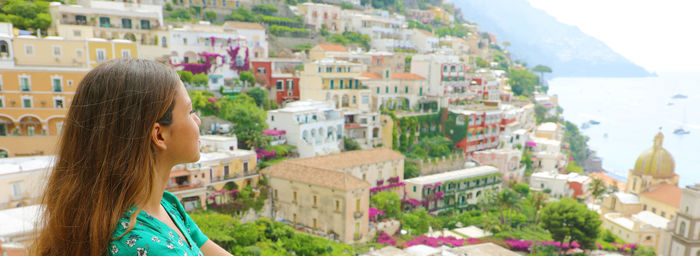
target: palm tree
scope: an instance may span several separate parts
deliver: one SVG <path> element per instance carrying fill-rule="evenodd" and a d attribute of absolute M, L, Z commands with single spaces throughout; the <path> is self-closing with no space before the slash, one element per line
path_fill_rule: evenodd
<path fill-rule="evenodd" d="M 535 192 L 535 194 L 533 194 L 534 205 L 536 210 L 535 219 L 535 226 L 537 226 L 538 225 L 539 215 L 540 210 L 548 199 L 547 195 L 543 193 L 539 192 Z"/>
<path fill-rule="evenodd" d="M 500 218 L 501 222 L 506 224 L 506 229 L 510 228 L 511 210 L 518 207 L 518 203 L 520 199 L 519 195 L 511 189 L 506 189 L 498 193 L 496 197 L 496 202 L 499 206 L 500 210 Z M 504 208 L 505 210 L 506 217 L 504 215 Z"/>
<path fill-rule="evenodd" d="M 596 178 L 590 183 L 588 188 L 596 201 L 600 199 L 600 198 L 606 191 L 606 187 L 602 180 L 598 178 Z"/>
<path fill-rule="evenodd" d="M 549 67 L 544 65 L 536 65 L 532 70 L 533 72 L 537 72 L 540 73 L 540 85 L 544 86 L 544 80 L 543 73 L 551 73 L 552 71 L 553 70 Z"/>

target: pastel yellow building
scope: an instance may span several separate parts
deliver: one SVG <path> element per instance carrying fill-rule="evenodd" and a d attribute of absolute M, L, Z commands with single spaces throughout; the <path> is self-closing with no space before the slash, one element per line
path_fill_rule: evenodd
<path fill-rule="evenodd" d="M 334 102 L 337 108 L 350 108 L 364 110 L 369 110 L 370 102 L 370 91 L 365 87 L 360 85 L 359 78 L 361 74 L 367 68 L 362 64 L 328 58 L 319 60 L 305 64 L 304 72 L 301 73 L 300 84 L 300 96 L 301 100 L 310 99 L 320 101 L 330 101 Z"/>
<path fill-rule="evenodd" d="M 18 36 L 9 42 L 14 62 L 10 65 L 0 65 L 0 157 L 12 157 L 54 154 L 57 141 L 69 106 L 78 85 L 89 69 L 109 60 L 121 57 L 137 58 L 138 50 L 135 43 L 128 41 L 108 41 L 100 39 L 92 40 L 68 40 L 57 37 L 38 38 L 33 36 Z"/>

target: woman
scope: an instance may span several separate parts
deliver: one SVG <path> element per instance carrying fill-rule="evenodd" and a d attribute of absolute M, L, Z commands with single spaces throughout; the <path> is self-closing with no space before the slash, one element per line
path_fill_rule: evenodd
<path fill-rule="evenodd" d="M 71 104 L 59 143 L 58 154 L 42 200 L 44 208 L 41 224 L 42 228 L 32 249 L 34 255 L 229 255 L 226 251 L 208 239 L 185 212 L 181 204 L 171 193 L 164 191 L 172 167 L 178 164 L 198 161 L 199 157 L 199 119 L 194 113 L 190 99 L 176 72 L 165 65 L 153 61 L 133 59 L 118 59 L 100 65 L 87 74 L 78 87 Z"/>

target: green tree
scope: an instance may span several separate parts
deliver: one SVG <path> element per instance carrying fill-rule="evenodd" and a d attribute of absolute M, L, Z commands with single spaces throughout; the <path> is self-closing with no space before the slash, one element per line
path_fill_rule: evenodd
<path fill-rule="evenodd" d="M 406 72 L 410 72 L 411 68 L 412 55 L 406 55 L 404 61 L 405 66 L 404 71 Z"/>
<path fill-rule="evenodd" d="M 204 14 L 206 20 L 210 22 L 211 23 L 215 23 L 217 18 L 217 16 L 216 12 L 212 11 L 206 11 Z"/>
<path fill-rule="evenodd" d="M 380 192 L 370 197 L 370 206 L 379 210 L 383 211 L 386 215 L 387 218 L 394 218 L 398 217 L 401 213 L 401 200 L 398 194 L 394 192 Z"/>
<path fill-rule="evenodd" d="M 171 3 L 166 3 L 165 8 L 165 10 L 169 12 L 173 11 L 173 8 Z"/>
<path fill-rule="evenodd" d="M 183 9 L 180 9 L 173 11 L 169 14 L 168 18 L 178 20 L 191 20 L 192 18 L 192 16 L 189 10 Z"/>
<path fill-rule="evenodd" d="M 595 177 L 589 185 L 588 190 L 591 191 L 591 196 L 592 194 L 595 200 L 596 200 L 600 199 L 602 195 L 606 192 L 606 188 L 605 185 L 601 179 Z"/>
<path fill-rule="evenodd" d="M 509 79 L 508 81 L 514 94 L 517 96 L 523 95 L 528 97 L 532 97 L 534 93 L 535 87 L 538 78 L 528 70 L 512 69 L 509 74 Z"/>
<path fill-rule="evenodd" d="M 428 232 L 431 226 L 434 230 L 442 228 L 440 221 L 433 216 L 428 213 L 425 209 L 420 209 L 414 211 L 410 213 L 401 215 L 400 219 L 402 220 L 402 228 L 408 230 L 410 235 L 419 235 Z"/>
<path fill-rule="evenodd" d="M 35 1 L 15 0 L 5 0 L 2 4 L 0 10 L 0 21 L 8 22 L 12 23 L 15 28 L 22 29 L 30 29 L 46 31 L 51 24 L 51 17 L 48 11 L 49 2 L 39 0 Z"/>
<path fill-rule="evenodd" d="M 581 244 L 583 248 L 590 248 L 599 235 L 599 231 L 601 223 L 599 216 L 595 211 L 588 210 L 586 206 L 578 203 L 574 200 L 570 198 L 564 198 L 559 201 L 547 204 L 542 211 L 542 221 L 543 227 L 549 231 L 553 239 L 561 243 L 577 241 Z"/>
<path fill-rule="evenodd" d="M 343 139 L 344 145 L 344 150 L 346 151 L 350 151 L 359 150 L 360 148 L 359 144 L 354 140 L 350 138 L 345 138 Z"/>
<path fill-rule="evenodd" d="M 229 215 L 225 214 L 209 212 L 195 212 L 190 214 L 190 216 L 204 234 L 215 243 L 225 248 L 231 248 L 238 242 L 234 236 L 232 236 L 231 232 L 236 226 L 240 225 L 236 219 Z"/>
<path fill-rule="evenodd" d="M 189 71 L 177 71 L 178 74 L 181 80 L 184 84 L 188 84 L 192 82 L 192 80 L 193 74 Z"/>
<path fill-rule="evenodd" d="M 253 22 L 257 22 L 258 20 L 257 16 L 254 14 L 249 10 L 245 8 L 238 8 L 233 10 L 231 14 L 226 16 L 225 19 L 227 21 L 236 21 Z"/>
<path fill-rule="evenodd" d="M 534 72 L 540 73 L 540 77 L 539 75 L 540 81 L 539 85 L 544 85 L 544 73 L 551 73 L 552 71 L 553 70 L 549 67 L 544 65 L 537 65 L 531 70 Z"/>
<path fill-rule="evenodd" d="M 218 101 L 222 118 L 231 122 L 234 124 L 234 133 L 237 137 L 241 148 L 249 149 L 252 147 L 260 148 L 264 143 L 262 130 L 267 129 L 266 118 L 266 112 L 258 107 L 255 103 L 254 99 L 245 94 L 240 94 L 233 98 L 225 98 Z"/>
<path fill-rule="evenodd" d="M 269 16 L 274 15 L 278 10 L 274 6 L 265 4 L 258 4 L 260 5 L 256 5 L 252 8 L 252 12 L 254 13 L 261 14 Z"/>
<path fill-rule="evenodd" d="M 197 111 L 203 116 L 209 116 L 218 114 L 217 107 L 215 103 L 215 96 L 211 92 L 200 90 L 193 90 L 188 91 L 192 104 L 193 110 Z"/>
<path fill-rule="evenodd" d="M 526 149 L 525 151 L 524 149 L 520 162 L 525 164 L 526 166 L 526 172 L 532 172 L 533 170 L 532 163 L 533 165 L 532 157 L 532 153 L 531 151 Z"/>
<path fill-rule="evenodd" d="M 635 249 L 633 255 L 636 256 L 656 256 L 656 253 L 653 248 L 645 247 L 637 247 L 639 248 Z"/>
<path fill-rule="evenodd" d="M 521 197 L 527 197 L 530 191 L 530 187 L 529 184 L 520 182 L 522 183 L 517 183 L 513 188 L 514 191 L 518 193 Z"/>
<path fill-rule="evenodd" d="M 252 85 L 255 83 L 255 79 L 252 73 L 248 71 L 243 71 L 239 73 L 239 80 L 246 83 L 246 85 Z"/>
<path fill-rule="evenodd" d="M 409 161 L 404 161 L 404 179 L 408 179 L 420 176 L 420 170 L 417 164 L 413 162 Z"/>
<path fill-rule="evenodd" d="M 258 87 L 256 87 L 251 89 L 246 92 L 247 95 L 254 99 L 255 103 L 257 106 L 262 107 L 264 103 L 267 98 L 267 91 L 264 90 Z"/>
<path fill-rule="evenodd" d="M 509 229 L 511 225 L 511 217 L 512 217 L 511 213 L 513 209 L 517 208 L 518 204 L 520 200 L 519 194 L 510 189 L 504 189 L 499 192 L 496 196 L 496 202 L 499 207 L 499 218 L 501 222 L 505 224 L 505 229 Z"/>
<path fill-rule="evenodd" d="M 191 80 L 192 83 L 196 86 L 207 86 L 209 79 L 208 75 L 204 73 L 200 73 L 195 75 L 194 75 Z"/>

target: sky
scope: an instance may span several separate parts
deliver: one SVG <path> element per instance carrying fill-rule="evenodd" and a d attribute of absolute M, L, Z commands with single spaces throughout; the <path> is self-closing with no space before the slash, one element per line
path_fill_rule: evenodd
<path fill-rule="evenodd" d="M 694 0 L 529 0 L 532 5 L 549 13 L 563 23 L 578 26 L 584 33 L 597 38 L 628 59 L 652 72 L 663 73 L 686 72 L 700 72 L 700 34 L 697 29 L 700 24 L 700 1 Z"/>

